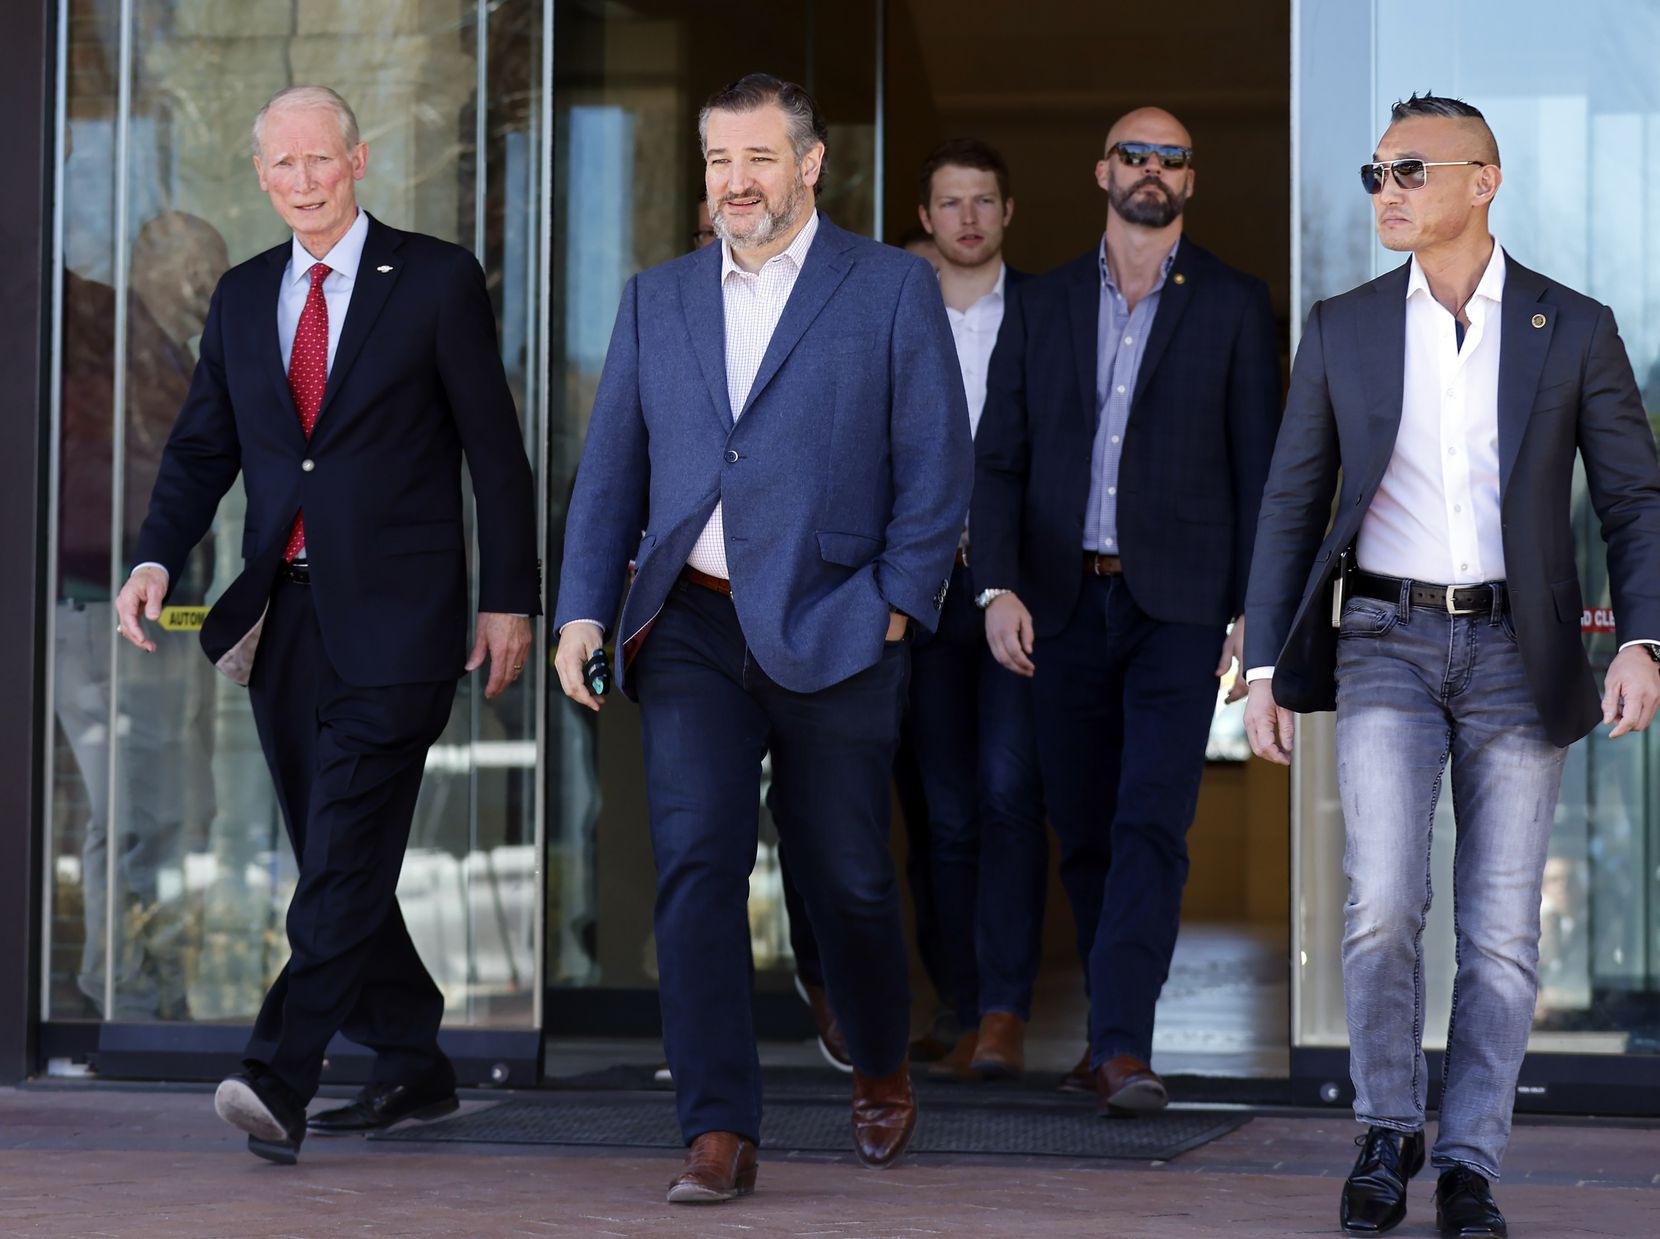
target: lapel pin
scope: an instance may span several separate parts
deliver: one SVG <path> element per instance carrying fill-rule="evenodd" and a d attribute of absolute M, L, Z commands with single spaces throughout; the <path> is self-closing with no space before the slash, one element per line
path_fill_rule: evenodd
<path fill-rule="evenodd" d="M 393 267 L 389 265 L 381 265 L 376 268 L 379 273 L 387 273 L 393 270 Z"/>
<path fill-rule="evenodd" d="M 1532 316 L 1531 325 L 1536 329 L 1543 328 L 1547 322 L 1545 314 L 1536 314 Z"/>
<path fill-rule="evenodd" d="M 1172 277 L 1175 284 L 1180 285 L 1185 284 L 1186 278 L 1184 274 L 1178 272 Z"/>

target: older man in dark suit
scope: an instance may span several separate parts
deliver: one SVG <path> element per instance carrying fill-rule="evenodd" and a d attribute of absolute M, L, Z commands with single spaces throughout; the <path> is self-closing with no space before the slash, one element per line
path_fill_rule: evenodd
<path fill-rule="evenodd" d="M 1259 756 L 1289 762 L 1294 712 L 1334 709 L 1348 884 L 1342 951 L 1356 1117 L 1368 1127 L 1340 1202 L 1340 1222 L 1350 1234 L 1382 1234 L 1405 1217 L 1406 1182 L 1425 1162 L 1422 933 L 1430 902 L 1428 863 L 1433 815 L 1449 756 L 1458 830 L 1454 878 L 1458 965 L 1435 1146 L 1437 1216 L 1443 1236 L 1505 1236 L 1507 1226 L 1492 1197 L 1535 1005 L 1542 879 L 1567 747 L 1602 721 L 1618 736 L 1648 727 L 1660 698 L 1660 470 L 1638 390 L 1609 309 L 1514 262 L 1490 235 L 1488 213 L 1502 180 L 1497 144 L 1480 111 L 1457 99 L 1416 96 L 1394 106 L 1391 124 L 1361 174 L 1384 246 L 1413 256 L 1393 273 L 1313 306 L 1298 349 L 1285 421 L 1266 488 L 1247 603 L 1248 737 Z M 1621 644 L 1600 703 L 1580 635 L 1581 598 L 1570 506 L 1576 453 L 1602 525 Z"/>
<path fill-rule="evenodd" d="M 255 170 L 293 238 L 227 272 L 214 293 L 189 394 L 165 449 L 136 554 L 140 561 L 116 600 L 122 635 L 144 651 L 156 648 L 144 632 L 239 472 L 245 485 L 244 572 L 220 597 L 202 630 L 202 644 L 221 671 L 245 685 L 299 866 L 299 881 L 286 918 L 292 956 L 265 998 L 240 1072 L 220 1084 L 215 1107 L 269 1161 L 295 1162 L 329 1039 L 338 1031 L 376 1051 L 372 1081 L 352 1104 L 312 1119 L 323 1131 L 357 1131 L 454 1108 L 454 1072 L 436 1041 L 444 1000 L 415 952 L 394 895 L 428 748 L 447 723 L 459 675 L 491 661 L 487 696 L 500 693 L 524 668 L 540 593 L 531 474 L 497 346 L 494 316 L 478 263 L 461 247 L 382 225 L 357 207 L 354 183 L 367 172 L 367 151 L 347 103 L 327 87 L 295 87 L 275 95 L 254 121 Z M 461 467 L 464 456 L 477 500 L 479 614 L 470 654 Z"/>
<path fill-rule="evenodd" d="M 828 128 L 801 87 L 756 73 L 715 94 L 699 116 L 709 202 L 722 242 L 634 276 L 623 295 L 570 507 L 558 606 L 558 675 L 572 699 L 598 709 L 582 670 L 615 612 L 630 557 L 638 569 L 616 628 L 625 687 L 640 700 L 657 881 L 656 927 L 665 1041 L 689 1155 L 670 1202 L 724 1201 L 754 1188 L 761 1083 L 751 1018 L 747 883 L 755 858 L 761 758 L 771 752 L 776 819 L 820 947 L 828 992 L 854 1064 L 854 1148 L 868 1165 L 890 1164 L 908 1142 L 916 1116 L 906 1057 L 909 997 L 896 879 L 888 851 L 889 782 L 909 671 L 909 626 L 936 624 L 969 496 L 971 463 L 966 402 L 937 281 L 925 262 L 842 231 L 813 209 Z"/>
<path fill-rule="evenodd" d="M 1183 237 L 1183 210 L 1194 189 L 1192 138 L 1176 118 L 1156 108 L 1131 111 L 1111 128 L 1096 174 L 1109 206 L 1103 239 L 1080 258 L 1013 291 L 992 366 L 978 440 L 972 520 L 975 579 L 991 649 L 1005 667 L 1032 678 L 1043 792 L 1062 848 L 1061 876 L 1074 912 L 1090 993 L 1090 1047 L 1068 1082 L 1095 1091 L 1102 1114 L 1144 1114 L 1167 1104 L 1166 1087 L 1150 1066 L 1155 1006 L 1174 948 L 1188 863 L 1185 837 L 1195 809 L 1218 678 L 1236 659 L 1241 611 L 1259 500 L 1280 413 L 1279 366 L 1267 289 Z"/>

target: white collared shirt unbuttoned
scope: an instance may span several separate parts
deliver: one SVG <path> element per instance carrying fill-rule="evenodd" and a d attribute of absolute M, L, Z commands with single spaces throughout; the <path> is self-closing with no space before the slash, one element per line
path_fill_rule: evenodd
<path fill-rule="evenodd" d="M 989 364 L 1004 315 L 1007 267 L 1000 262 L 996 285 L 966 309 L 960 311 L 947 306 L 946 311 L 955 346 L 969 410 L 971 437 L 976 434 L 986 400 Z"/>
<path fill-rule="evenodd" d="M 758 272 L 746 272 L 734 262 L 729 244 L 722 239 L 721 283 L 723 300 L 726 370 L 730 412 L 734 422 L 741 416 L 767 348 L 802 269 L 818 227 L 816 210 L 786 250 L 768 260 Z M 722 501 L 718 500 L 715 509 L 687 559 L 688 567 L 725 580 L 730 576 L 725 547 Z"/>
<path fill-rule="evenodd" d="M 1496 241 L 1491 258 L 1465 308 L 1469 325 L 1461 348 L 1457 342 L 1456 317 L 1435 299 L 1416 257 L 1412 259 L 1406 302 L 1404 377 L 1401 418 L 1393 454 L 1358 534 L 1355 554 L 1357 566 L 1368 572 L 1436 584 L 1465 584 L 1506 579 L 1501 523 L 1498 424 L 1498 388 L 1505 259 Z"/>

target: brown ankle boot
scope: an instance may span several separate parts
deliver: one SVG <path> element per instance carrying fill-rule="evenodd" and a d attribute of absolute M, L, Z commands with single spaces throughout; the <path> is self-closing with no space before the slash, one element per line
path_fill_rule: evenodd
<path fill-rule="evenodd" d="M 1168 1103 L 1168 1093 L 1163 1081 L 1144 1061 L 1131 1054 L 1120 1054 L 1107 1061 L 1095 1073 L 1098 1096 L 1097 1113 L 1103 1117 L 1132 1117 L 1162 1110 Z"/>
<path fill-rule="evenodd" d="M 878 1078 L 867 1076 L 855 1069 L 852 1111 L 855 1150 L 861 1161 L 872 1168 L 887 1166 L 897 1159 L 908 1143 L 914 1131 L 917 1115 L 916 1101 L 907 1060 L 891 1075 Z"/>
<path fill-rule="evenodd" d="M 1004 1079 L 1020 1077 L 1024 1069 L 1024 1037 L 1025 1021 L 1010 1012 L 990 1012 L 983 1015 L 980 1022 L 976 1047 L 971 1063 L 972 1071 L 983 1079 Z"/>
<path fill-rule="evenodd" d="M 730 1132 L 707 1132 L 696 1137 L 690 1146 L 682 1173 L 672 1181 L 667 1197 L 669 1203 L 703 1204 L 724 1202 L 754 1191 L 757 1173 L 756 1145 L 746 1138 Z"/>
<path fill-rule="evenodd" d="M 976 1053 L 977 1038 L 975 1032 L 965 1032 L 959 1038 L 952 1050 L 941 1060 L 928 1066 L 927 1073 L 929 1079 L 966 1082 L 976 1080 L 977 1074 L 971 1065 Z"/>

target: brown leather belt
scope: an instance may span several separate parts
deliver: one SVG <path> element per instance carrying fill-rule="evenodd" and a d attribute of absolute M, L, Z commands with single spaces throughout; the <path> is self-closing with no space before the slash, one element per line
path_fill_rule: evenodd
<path fill-rule="evenodd" d="M 1085 551 L 1082 556 L 1084 574 L 1092 576 L 1112 576 L 1121 575 L 1123 570 L 1120 556 L 1108 555 Z"/>
<path fill-rule="evenodd" d="M 681 577 L 692 584 L 721 594 L 730 597 L 732 593 L 730 580 L 705 573 L 686 565 L 682 570 Z"/>

